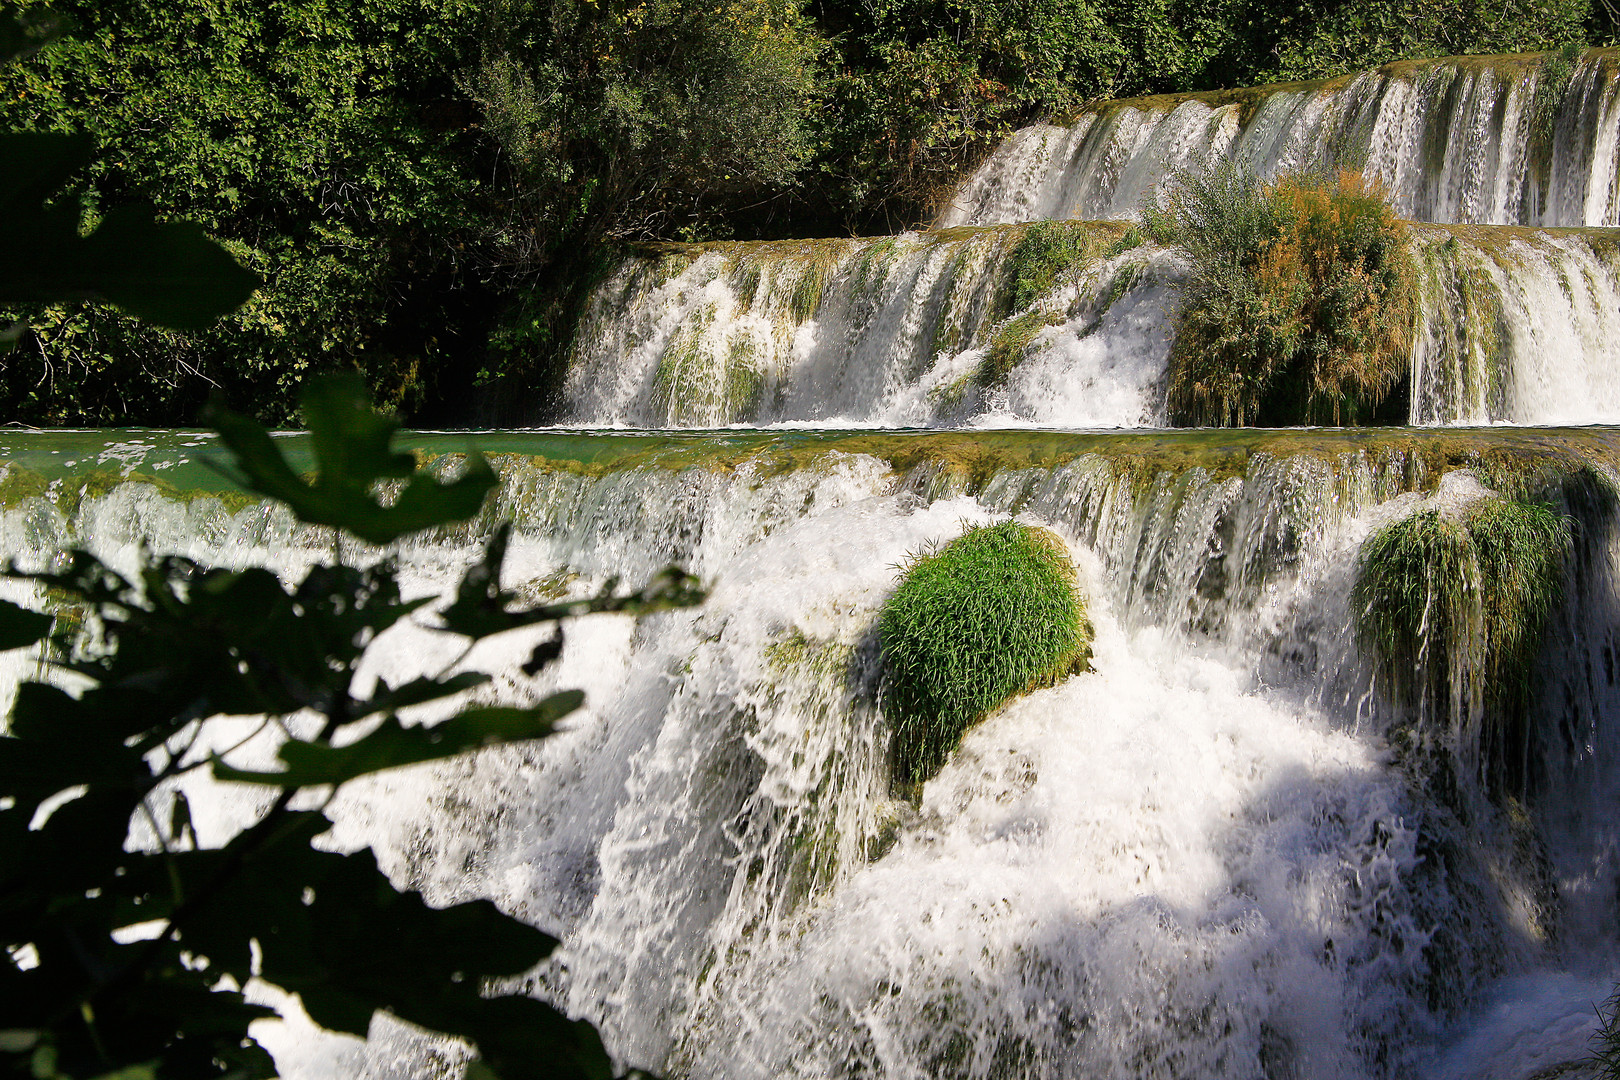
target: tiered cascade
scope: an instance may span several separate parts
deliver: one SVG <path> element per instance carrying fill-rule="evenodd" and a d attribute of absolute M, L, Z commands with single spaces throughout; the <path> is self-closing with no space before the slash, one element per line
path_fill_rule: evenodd
<path fill-rule="evenodd" d="M 443 902 L 485 894 L 564 939 L 562 951 L 524 984 L 599 1025 L 621 1063 L 684 1078 L 1513 1078 L 1554 1075 L 1579 1059 L 1620 964 L 1616 922 L 1620 772 L 1620 439 L 1609 425 L 1620 419 L 1620 248 L 1613 211 L 1616 58 L 1597 51 L 1572 60 L 1556 96 L 1544 57 L 1405 64 L 1330 84 L 1108 106 L 1013 136 L 957 198 L 968 226 L 879 239 L 665 247 L 633 257 L 593 297 L 565 390 L 574 429 L 415 438 L 425 457 L 481 445 L 503 475 L 497 504 L 464 530 L 420 539 L 398 553 L 417 592 L 444 593 L 495 520 L 515 521 L 510 586 L 530 597 L 585 595 L 613 575 L 632 586 L 672 560 L 703 576 L 713 593 L 694 611 L 577 620 L 559 667 L 534 680 L 520 671 L 528 641 L 474 661 L 506 672 L 487 692 L 511 701 L 581 685 L 589 706 L 557 739 L 393 774 L 343 792 L 337 844 L 375 843 L 389 872 Z M 1073 431 L 1163 426 L 1166 358 L 1184 263 L 1119 222 L 991 224 L 1123 213 L 1169 166 L 1240 154 L 1268 173 L 1351 155 L 1389 182 L 1413 226 L 1423 305 L 1407 389 L 1412 426 L 1383 429 Z M 1053 530 L 1070 550 L 1096 631 L 1092 668 L 994 710 L 920 790 L 892 782 L 876 617 L 908 556 L 1008 515 Z M 1422 651 L 1401 661 L 1444 676 L 1415 702 L 1395 694 L 1355 626 L 1364 543 L 1388 524 L 1432 512 L 1450 521 L 1499 496 L 1542 502 L 1574 523 L 1510 786 L 1496 782 L 1477 663 Z M 0 483 L 0 529 L 33 560 L 75 540 L 128 567 L 142 542 L 217 562 L 294 567 L 328 552 L 330 539 L 265 506 L 221 495 L 191 436 L 16 435 Z M 290 1075 L 425 1075 L 456 1053 L 381 1021 L 365 1046 L 289 1024 L 263 1033 Z M 447 659 L 426 630 L 391 629 L 379 671 L 393 683 Z M 1032 290 L 1023 245 L 1033 230 L 1058 230 L 1073 258 Z M 229 790 L 192 794 L 205 840 L 252 814 Z"/>

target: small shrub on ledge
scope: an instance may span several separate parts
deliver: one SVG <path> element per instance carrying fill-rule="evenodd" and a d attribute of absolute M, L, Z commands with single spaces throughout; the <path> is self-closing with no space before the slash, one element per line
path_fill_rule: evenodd
<path fill-rule="evenodd" d="M 893 757 L 896 779 L 903 784 L 921 783 L 939 770 L 967 728 L 1012 696 L 1053 683 L 1089 666 L 1092 633 L 1064 544 L 1048 531 L 1011 521 L 973 528 L 937 550 L 913 557 L 897 590 L 883 608 L 879 624 L 884 666 L 883 708 L 893 727 Z"/>
<path fill-rule="evenodd" d="M 1163 202 L 1145 206 L 1143 229 L 1158 242 L 1182 249 L 1193 266 L 1171 347 L 1168 404 L 1172 425 L 1191 426 L 1405 423 L 1405 412 L 1398 389 L 1406 382 L 1416 310 L 1416 288 L 1404 228 L 1381 189 L 1354 173 L 1285 177 L 1268 184 L 1229 163 L 1199 174 L 1181 174 Z"/>

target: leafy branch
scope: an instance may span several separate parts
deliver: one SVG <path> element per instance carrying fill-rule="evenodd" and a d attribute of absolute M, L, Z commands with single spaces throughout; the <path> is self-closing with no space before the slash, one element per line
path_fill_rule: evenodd
<path fill-rule="evenodd" d="M 672 568 L 636 592 L 604 591 L 576 602 L 522 607 L 500 581 L 510 530 L 501 526 L 441 612 L 401 596 L 393 557 L 368 566 L 316 565 L 291 585 L 266 569 L 222 570 L 176 556 L 150 558 L 131 580 L 83 550 L 68 554 L 54 569 L 9 573 L 93 614 L 99 638 L 58 655 L 52 666 L 89 685 L 77 696 L 45 681 L 21 685 L 0 750 L 0 975 L 0 1065 L 41 1077 L 270 1077 L 275 1065 L 246 1029 L 274 1012 L 245 998 L 240 988 L 256 976 L 298 995 L 310 1017 L 325 1028 L 363 1036 L 378 1011 L 473 1044 L 480 1077 L 610 1077 L 613 1068 L 595 1030 L 526 995 L 494 994 L 493 981 L 526 971 L 553 951 L 557 940 L 480 900 L 438 909 L 387 881 L 370 850 L 341 855 L 311 846 L 331 824 L 321 810 L 293 809 L 295 792 L 504 743 L 545 737 L 584 701 L 580 691 L 562 690 L 521 708 L 466 701 L 490 676 L 454 668 L 354 695 L 355 676 L 376 637 L 408 617 L 468 643 L 592 612 L 652 613 L 701 601 L 696 580 Z M 303 401 L 319 468 L 311 479 L 296 474 L 264 429 L 219 407 L 210 413 L 246 487 L 283 500 L 302 521 L 339 528 L 379 545 L 476 514 L 497 478 L 478 455 L 449 482 L 416 471 L 412 456 L 392 449 L 397 423 L 372 411 L 358 379 L 312 381 Z M 179 778 L 206 765 L 214 779 L 277 789 L 270 810 L 220 848 L 199 849 Z M 218 716 L 258 716 L 290 733 L 278 750 L 279 769 L 258 772 L 194 753 L 201 725 Z M 51 616 L 0 601 L 0 647 L 32 646 L 51 633 Z M 435 725 L 407 725 L 398 714 L 410 706 L 460 699 L 451 716 Z M 560 627 L 537 646 L 524 670 L 536 675 L 561 654 Z M 320 718 L 314 735 L 295 737 L 285 719 L 298 712 Z M 125 850 L 137 822 L 157 835 L 151 850 Z"/>

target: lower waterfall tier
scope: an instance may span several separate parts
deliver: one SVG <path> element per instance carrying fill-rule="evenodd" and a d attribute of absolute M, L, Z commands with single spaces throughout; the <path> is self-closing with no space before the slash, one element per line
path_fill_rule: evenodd
<path fill-rule="evenodd" d="M 334 805 L 336 845 L 374 844 L 388 873 L 440 903 L 484 895 L 563 938 L 563 950 L 523 984 L 600 1025 L 620 1062 L 675 1077 L 1528 1078 L 1578 1058 L 1620 966 L 1616 921 L 1620 692 L 1613 660 L 1620 640 L 1620 429 L 1398 429 L 1354 431 L 502 433 L 410 436 L 418 453 L 451 469 L 470 444 L 492 454 L 503 481 L 491 510 L 465 529 L 415 540 L 394 552 L 415 594 L 444 595 L 497 519 L 515 523 L 507 586 L 532 598 L 586 595 L 612 575 L 632 585 L 673 561 L 702 575 L 711 598 L 695 610 L 571 620 L 560 666 L 536 680 L 520 671 L 533 641 L 498 641 L 468 662 L 500 674 L 488 695 L 521 702 L 567 684 L 587 690 L 587 707 L 561 737 L 358 782 Z M 1542 502 L 1575 521 L 1563 595 L 1538 661 L 1523 783 L 1506 792 L 1480 781 L 1467 687 L 1416 703 L 1392 700 L 1357 634 L 1354 595 L 1366 538 L 1420 513 L 1456 515 L 1497 496 Z M 1009 702 L 971 730 L 941 772 L 916 791 L 892 782 L 875 621 L 908 556 L 1009 514 L 1055 532 L 1076 564 L 1096 631 L 1092 670 Z M 266 564 L 286 572 L 333 554 L 332 536 L 221 489 L 199 462 L 210 440 L 185 433 L 8 433 L 0 526 L 18 559 L 41 560 L 77 540 L 128 568 L 142 544 L 228 565 Z M 287 1076 L 426 1075 L 457 1052 L 381 1020 L 365 1045 L 288 1024 L 263 1031 Z M 403 623 L 381 639 L 378 672 L 393 684 L 451 659 L 433 633 Z M 214 843 L 252 818 L 256 804 L 224 786 L 190 792 L 201 841 Z M 6 655 L 8 682 L 34 669 L 33 659 Z M 216 721 L 215 745 L 233 743 L 233 721 Z"/>
<path fill-rule="evenodd" d="M 876 239 L 671 246 L 631 258 L 592 296 L 565 386 L 566 420 L 583 425 L 658 428 L 812 423 L 866 427 L 1162 427 L 1166 422 L 1168 359 L 1187 265 L 1174 253 L 1146 243 L 1123 223 L 1095 222 L 949 230 Z M 1620 229 L 1542 230 L 1482 226 L 1412 227 L 1419 313 L 1408 377 L 1402 389 L 1408 423 L 1428 425 L 1620 423 Z"/>

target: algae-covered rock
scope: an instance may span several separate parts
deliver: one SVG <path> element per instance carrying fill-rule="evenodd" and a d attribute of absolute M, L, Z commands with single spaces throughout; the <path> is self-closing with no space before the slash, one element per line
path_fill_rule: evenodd
<path fill-rule="evenodd" d="M 938 550 L 915 556 L 880 616 L 879 628 L 884 664 L 884 712 L 893 725 L 893 757 L 897 777 L 903 784 L 924 780 L 937 771 L 969 726 L 1012 696 L 1053 683 L 1090 662 L 1091 629 L 1064 544 L 1051 532 L 1012 521 L 971 529 Z"/>

